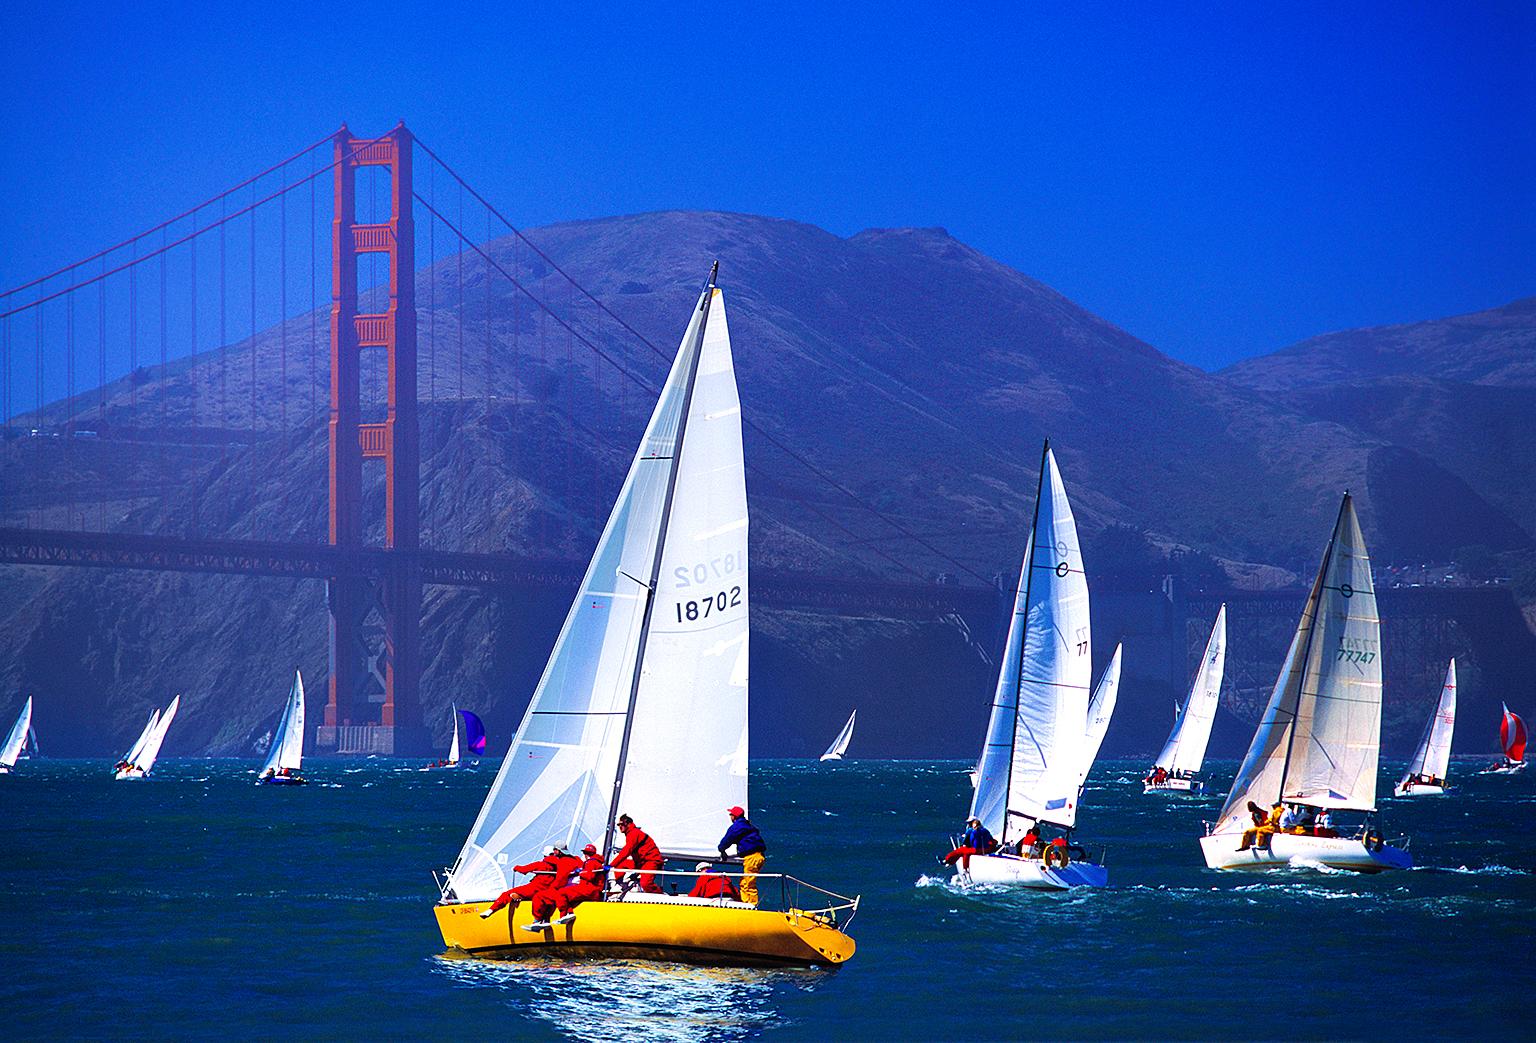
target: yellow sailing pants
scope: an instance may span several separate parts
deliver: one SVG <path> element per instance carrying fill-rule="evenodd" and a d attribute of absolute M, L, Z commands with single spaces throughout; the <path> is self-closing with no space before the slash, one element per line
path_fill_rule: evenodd
<path fill-rule="evenodd" d="M 759 852 L 743 856 L 743 875 L 740 888 L 741 901 L 754 905 L 758 904 L 759 898 L 756 885 L 756 875 L 761 869 L 765 861 L 765 855 Z"/>

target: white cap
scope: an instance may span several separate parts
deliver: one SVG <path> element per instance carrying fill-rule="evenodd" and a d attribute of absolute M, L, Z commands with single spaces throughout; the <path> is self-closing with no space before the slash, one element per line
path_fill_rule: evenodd
<path fill-rule="evenodd" d="M 709 871 L 712 867 L 711 863 L 706 861 L 702 861 L 696 864 L 696 871 L 701 872 Z"/>

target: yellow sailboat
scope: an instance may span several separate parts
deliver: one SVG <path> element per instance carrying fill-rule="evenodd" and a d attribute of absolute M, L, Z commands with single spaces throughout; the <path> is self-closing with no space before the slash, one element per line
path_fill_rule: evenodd
<path fill-rule="evenodd" d="M 697 871 L 659 870 L 660 894 L 608 881 L 601 899 L 583 902 L 555 922 L 535 921 L 532 901 L 484 915 L 497 897 L 519 883 L 515 866 L 534 862 L 557 845 L 572 853 L 591 843 L 607 864 L 616 856 L 615 822 L 622 812 L 642 823 L 667 860 L 717 862 L 728 807 L 748 808 L 748 521 L 739 405 L 723 298 L 711 270 L 646 431 L 530 705 L 463 849 L 442 881 L 436 918 L 446 945 L 475 956 L 617 956 L 747 965 L 840 964 L 852 956 L 855 944 L 844 931 L 859 899 L 832 894 L 784 875 L 756 873 L 760 902 L 690 895 Z"/>

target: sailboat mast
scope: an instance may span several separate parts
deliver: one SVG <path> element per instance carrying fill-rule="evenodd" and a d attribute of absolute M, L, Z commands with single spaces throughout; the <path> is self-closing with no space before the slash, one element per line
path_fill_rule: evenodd
<path fill-rule="evenodd" d="M 613 852 L 614 818 L 618 813 L 642 670 L 666 540 L 688 420 L 710 312 L 718 267 L 718 259 L 713 263 L 700 303 L 702 314 L 697 334 L 691 347 L 694 356 L 690 362 L 675 438 L 652 563 L 646 585 L 646 601 L 642 617 L 613 789 L 606 821 L 603 851 L 605 858 Z"/>
<path fill-rule="evenodd" d="M 1322 611 L 1323 591 L 1326 587 L 1326 581 L 1342 521 L 1351 503 L 1350 493 L 1346 492 L 1342 502 L 1336 524 L 1327 546 L 1314 587 L 1316 598 L 1313 604 L 1313 613 L 1305 645 L 1299 660 L 1301 674 L 1298 682 L 1297 705 L 1292 711 L 1292 720 L 1287 742 L 1286 753 L 1279 779 L 1279 796 L 1283 797 L 1293 752 L 1296 734 L 1296 721 L 1299 716 L 1301 694 L 1300 686 L 1305 685 L 1310 652 L 1318 627 L 1318 617 Z"/>
<path fill-rule="evenodd" d="M 1020 652 L 1016 675 L 1014 703 L 1014 717 L 1004 796 L 1004 814 L 1002 834 L 997 840 L 1000 844 L 1006 841 L 1012 812 L 1007 805 L 1012 792 L 1012 777 L 1016 755 L 1019 721 L 1019 709 L 1023 691 L 1024 649 L 1027 639 L 1028 612 L 1034 567 L 1033 560 L 1035 552 L 1038 521 L 1044 481 L 1050 448 L 1048 437 L 1043 444 L 1037 484 L 1037 494 L 1027 547 L 1028 558 L 1022 570 L 1024 577 L 1024 587 L 1022 592 L 1026 632 L 1020 643 Z"/>

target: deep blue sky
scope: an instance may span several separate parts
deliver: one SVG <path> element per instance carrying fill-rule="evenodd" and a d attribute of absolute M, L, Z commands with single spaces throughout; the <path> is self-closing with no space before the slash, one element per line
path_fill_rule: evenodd
<path fill-rule="evenodd" d="M 1136 5 L 755 5 L 678 5 L 665 17 L 587 4 L 567 13 L 509 13 L 517 5 L 321 6 L 253 4 L 227 15 L 216 5 L 11 5 L 0 32 L 0 113 L 6 134 L 0 177 L 0 283 L 10 286 L 140 230 L 320 137 L 346 119 L 357 133 L 382 132 L 401 117 L 522 225 L 661 208 L 718 208 L 792 217 L 847 235 L 870 226 L 936 225 L 1061 291 L 1172 355 L 1211 369 L 1330 329 L 1422 319 L 1490 307 L 1536 290 L 1536 5 L 1177 4 L 1152 14 Z"/>

